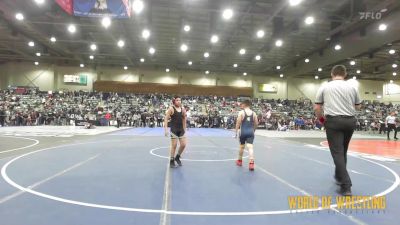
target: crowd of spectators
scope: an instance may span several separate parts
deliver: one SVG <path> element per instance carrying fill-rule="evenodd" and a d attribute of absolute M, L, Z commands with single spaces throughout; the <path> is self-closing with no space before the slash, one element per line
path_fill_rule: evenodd
<path fill-rule="evenodd" d="M 0 95 L 0 126 L 24 126 L 57 125 L 61 126 L 70 125 L 81 125 L 88 123 L 99 126 L 157 127 L 162 127 L 165 112 L 171 104 L 172 96 L 164 94 L 130 94 L 74 91 L 49 93 L 30 90 L 23 94 L 17 94 L 12 90 L 1 90 Z M 312 100 L 306 99 L 291 100 L 283 99 L 262 99 L 252 98 L 253 109 L 257 114 L 260 124 L 260 129 L 267 129 L 283 131 L 298 129 L 306 130 L 323 129 L 323 125 L 314 117 Z M 239 104 L 242 98 L 211 96 L 182 96 L 182 102 L 188 112 L 188 127 L 234 128 L 237 113 L 240 109 Z M 364 102 L 362 109 L 357 117 L 357 130 L 374 131 L 384 132 L 384 121 L 389 112 L 399 110 L 399 105 L 386 104 L 374 102 Z"/>

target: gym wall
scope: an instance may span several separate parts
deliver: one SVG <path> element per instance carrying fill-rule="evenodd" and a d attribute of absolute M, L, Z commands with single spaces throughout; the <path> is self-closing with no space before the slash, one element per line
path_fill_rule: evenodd
<path fill-rule="evenodd" d="M 306 98 L 314 99 L 318 89 L 326 80 L 322 80 L 295 78 L 279 78 L 277 74 L 261 76 L 243 76 L 239 74 L 230 74 L 226 73 L 216 74 L 211 72 L 208 76 L 201 72 L 187 71 L 175 71 L 171 67 L 171 72 L 166 73 L 164 69 L 152 69 L 130 68 L 126 71 L 121 67 L 100 67 L 94 68 L 90 66 L 83 68 L 79 68 L 79 66 L 60 66 L 43 64 L 36 66 L 31 63 L 19 63 L 13 62 L 0 65 L 0 88 L 5 89 L 8 85 L 23 86 L 38 86 L 42 91 L 55 90 L 84 90 L 89 91 L 93 90 L 93 82 L 98 81 L 141 82 L 144 83 L 180 84 L 208 86 L 253 87 L 253 97 L 280 99 L 297 99 L 301 97 Z M 400 92 L 390 93 L 384 93 L 385 82 L 381 81 L 359 80 L 352 81 L 359 90 L 362 99 L 369 100 L 378 100 L 385 101 L 400 102 Z M 88 79 L 87 85 L 73 85 L 64 83 L 62 77 L 67 74 L 86 74 Z M 276 87 L 276 92 L 272 93 L 263 93 L 258 90 L 258 84 L 268 84 Z M 376 98 L 379 95 L 383 97 L 380 99 Z"/>

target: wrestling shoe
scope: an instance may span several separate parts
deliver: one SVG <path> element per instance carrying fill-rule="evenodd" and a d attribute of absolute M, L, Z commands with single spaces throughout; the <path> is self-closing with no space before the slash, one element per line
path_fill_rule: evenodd
<path fill-rule="evenodd" d="M 255 165 L 254 166 L 254 161 L 253 161 L 249 163 L 249 169 L 250 171 L 254 171 Z"/>
<path fill-rule="evenodd" d="M 175 158 L 175 160 L 179 166 L 182 166 L 182 163 L 180 159 L 180 155 L 177 155 Z"/>

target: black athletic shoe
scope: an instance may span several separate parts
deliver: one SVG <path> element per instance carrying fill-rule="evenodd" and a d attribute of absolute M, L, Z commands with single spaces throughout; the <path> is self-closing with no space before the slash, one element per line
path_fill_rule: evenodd
<path fill-rule="evenodd" d="M 394 137 L 394 140 L 398 140 L 398 138 L 396 137 Z"/>
<path fill-rule="evenodd" d="M 176 167 L 175 162 L 176 161 L 172 159 L 171 161 L 170 159 L 170 166 L 171 168 L 175 168 Z"/>
<path fill-rule="evenodd" d="M 339 191 L 338 189 L 338 193 L 343 196 L 352 196 L 351 188 L 345 188 L 341 187 Z"/>
<path fill-rule="evenodd" d="M 175 160 L 179 166 L 182 166 L 182 161 L 181 163 L 180 157 L 178 154 L 175 158 Z"/>

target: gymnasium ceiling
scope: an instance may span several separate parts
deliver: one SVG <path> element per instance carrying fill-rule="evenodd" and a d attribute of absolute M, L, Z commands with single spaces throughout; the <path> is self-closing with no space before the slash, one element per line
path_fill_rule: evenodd
<path fill-rule="evenodd" d="M 398 69 L 391 66 L 398 63 L 400 47 L 400 28 L 395 22 L 400 20 L 400 0 L 303 0 L 298 6 L 290 6 L 289 0 L 144 0 L 144 10 L 128 19 L 113 19 L 110 27 L 104 28 L 101 24 L 101 18 L 92 18 L 74 17 L 67 14 L 52 0 L 45 0 L 44 4 L 39 5 L 33 0 L 0 0 L 0 63 L 11 61 L 24 61 L 75 66 L 79 67 L 81 63 L 93 67 L 101 65 L 135 68 L 140 67 L 176 70 L 190 70 L 214 73 L 230 72 L 241 76 L 243 73 L 279 77 L 280 73 L 285 76 L 312 77 L 317 75 L 321 78 L 329 76 L 329 67 L 337 63 L 347 64 L 351 73 L 359 78 L 378 79 L 393 79 L 392 73 Z M 382 19 L 360 19 L 360 12 L 381 12 Z M 233 17 L 229 20 L 222 19 L 222 14 L 225 8 L 233 9 Z M 315 23 L 307 26 L 304 21 L 307 16 L 314 16 Z M 76 24 L 76 33 L 72 34 L 67 31 L 68 24 Z M 150 30 L 151 35 L 147 40 L 142 37 L 143 28 Z M 213 44 L 209 40 L 213 34 L 218 35 L 219 41 Z M 17 20 L 15 14 L 21 11 L 24 15 L 24 21 Z M 378 28 L 381 23 L 387 24 L 387 30 L 379 32 Z M 261 29 L 265 32 L 265 36 L 259 39 L 256 34 Z M 185 53 L 179 50 L 182 43 L 189 47 Z M 117 43 L 121 39 L 126 43 L 123 48 L 118 48 Z M 283 43 L 282 47 L 275 46 L 276 39 L 281 39 Z M 98 50 L 92 51 L 89 46 L 95 42 Z M 154 55 L 149 54 L 149 47 L 154 47 L 156 51 Z M 343 48 L 338 51 L 334 50 L 335 44 L 340 44 Z M 183 28 L 187 24 L 192 28 L 186 33 Z M 28 47 L 28 41 L 34 41 L 35 47 Z M 244 55 L 238 54 L 241 48 L 247 49 Z M 49 40 L 53 35 L 57 40 L 54 44 Z M 388 54 L 389 49 L 396 50 L 395 54 Z M 210 56 L 204 59 L 204 52 L 209 52 Z M 255 60 L 255 55 L 260 55 L 262 60 Z M 349 65 L 350 60 L 356 61 L 354 66 Z M 311 59 L 309 63 L 303 62 L 307 58 Z M 37 51 L 41 53 L 40 57 L 36 56 Z M 94 56 L 93 60 L 89 59 L 90 54 Z M 188 65 L 188 61 L 192 61 L 193 65 Z M 356 70 L 360 70 L 361 74 L 356 74 Z M 146 62 L 139 62 L 142 57 Z M 320 67 L 323 72 L 317 72 Z"/>

